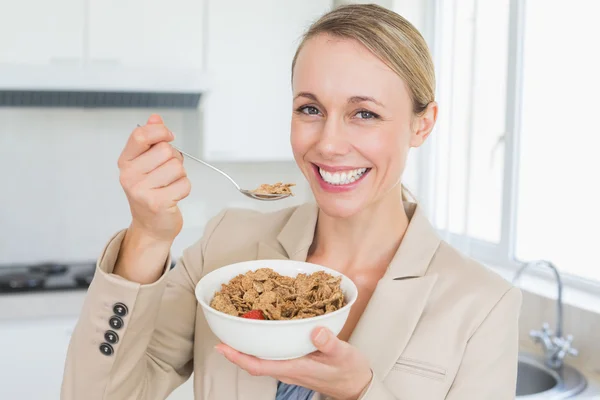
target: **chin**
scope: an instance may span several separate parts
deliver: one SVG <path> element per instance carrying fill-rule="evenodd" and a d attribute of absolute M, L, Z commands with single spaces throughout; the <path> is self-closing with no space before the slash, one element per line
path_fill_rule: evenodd
<path fill-rule="evenodd" d="M 329 194 L 315 194 L 315 199 L 318 206 L 321 211 L 331 218 L 350 218 L 360 213 L 365 208 L 363 202 L 356 199 L 349 198 L 343 199 L 337 198 Z"/>

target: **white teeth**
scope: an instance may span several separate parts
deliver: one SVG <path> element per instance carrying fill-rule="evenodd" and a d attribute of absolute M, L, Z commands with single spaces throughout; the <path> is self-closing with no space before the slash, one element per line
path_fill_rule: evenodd
<path fill-rule="evenodd" d="M 362 176 L 367 170 L 367 168 L 360 168 L 352 170 L 341 172 L 332 173 L 319 168 L 319 172 L 324 181 L 331 184 L 336 185 L 343 185 L 348 184 L 354 182 Z"/>

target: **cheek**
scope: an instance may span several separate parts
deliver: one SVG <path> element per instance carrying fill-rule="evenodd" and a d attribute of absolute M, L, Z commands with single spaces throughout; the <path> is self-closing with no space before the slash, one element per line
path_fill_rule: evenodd
<path fill-rule="evenodd" d="M 301 155 L 305 153 L 307 148 L 305 139 L 302 134 L 298 129 L 294 129 L 294 126 L 292 125 L 290 140 L 293 152 L 295 156 Z"/>
<path fill-rule="evenodd" d="M 301 156 L 307 153 L 310 148 L 314 145 L 318 137 L 318 133 L 317 124 L 313 123 L 309 123 L 299 120 L 299 118 L 293 117 L 291 124 L 291 135 L 290 139 L 293 152 L 296 156 Z"/>
<path fill-rule="evenodd" d="M 403 165 L 409 148 L 408 137 L 402 130 L 391 129 L 381 132 L 377 135 L 370 136 L 367 140 L 363 140 L 360 147 L 361 153 L 373 163 L 375 167 L 385 170 L 388 169 L 397 169 L 398 165 Z"/>

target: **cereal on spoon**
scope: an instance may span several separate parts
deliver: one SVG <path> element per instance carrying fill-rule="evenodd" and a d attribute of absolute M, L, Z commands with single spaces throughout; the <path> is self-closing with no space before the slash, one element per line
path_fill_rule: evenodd
<path fill-rule="evenodd" d="M 264 184 L 260 185 L 257 189 L 252 190 L 251 192 L 258 195 L 289 195 L 293 196 L 293 193 L 290 188 L 296 184 L 290 183 L 286 183 L 278 182 L 274 184 Z"/>

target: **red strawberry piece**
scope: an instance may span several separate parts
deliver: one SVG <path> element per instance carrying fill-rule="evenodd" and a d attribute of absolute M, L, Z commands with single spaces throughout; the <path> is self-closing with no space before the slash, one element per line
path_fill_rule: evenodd
<path fill-rule="evenodd" d="M 252 319 L 265 320 L 265 318 L 262 311 L 260 310 L 252 310 L 242 315 L 241 317 L 244 318 Z"/>

